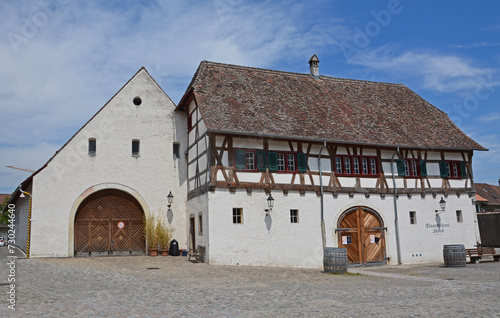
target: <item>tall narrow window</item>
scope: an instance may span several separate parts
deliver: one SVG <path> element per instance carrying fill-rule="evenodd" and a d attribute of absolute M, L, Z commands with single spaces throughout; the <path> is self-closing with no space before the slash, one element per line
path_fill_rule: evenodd
<path fill-rule="evenodd" d="M 89 141 L 88 150 L 88 154 L 92 156 L 95 155 L 96 155 L 96 139 L 94 138 L 90 138 Z"/>
<path fill-rule="evenodd" d="M 371 164 L 371 174 L 374 175 L 378 174 L 377 168 L 377 164 L 376 164 L 377 162 L 375 158 L 371 158 L 370 160 Z"/>
<path fill-rule="evenodd" d="M 355 157 L 353 158 L 354 174 L 359 174 L 359 158 Z"/>
<path fill-rule="evenodd" d="M 367 174 L 369 173 L 368 170 L 368 162 L 367 164 L 368 159 L 366 158 L 362 158 L 362 166 L 363 174 Z"/>
<path fill-rule="evenodd" d="M 132 156 L 139 156 L 140 146 L 140 141 L 138 140 L 133 140 L 132 143 Z"/>
<path fill-rule="evenodd" d="M 351 168 L 350 159 L 349 157 L 345 157 L 344 159 L 345 169 L 345 173 L 347 174 L 351 174 Z"/>
<path fill-rule="evenodd" d="M 198 216 L 198 235 L 203 235 L 203 217 L 201 213 Z"/>
<path fill-rule="evenodd" d="M 253 170 L 255 169 L 254 154 L 253 152 L 247 152 L 246 155 L 246 169 L 249 170 Z"/>
<path fill-rule="evenodd" d="M 281 153 L 278 153 L 277 156 L 277 170 L 280 171 L 284 171 L 286 170 L 285 161 L 285 154 Z"/>
<path fill-rule="evenodd" d="M 180 158 L 180 144 L 176 142 L 177 143 L 173 143 L 173 157 L 176 158 Z"/>
<path fill-rule="evenodd" d="M 233 220 L 233 224 L 241 224 L 242 222 L 242 208 L 233 208 L 233 215 L 232 213 Z"/>
<path fill-rule="evenodd" d="M 290 212 L 291 223 L 298 223 L 299 221 L 299 211 L 296 209 L 291 209 Z"/>
<path fill-rule="evenodd" d="M 458 223 L 462 223 L 463 221 L 462 211 L 460 210 L 456 210 L 456 215 L 457 221 Z"/>
<path fill-rule="evenodd" d="M 415 211 L 410 211 L 409 214 L 410 220 L 410 224 L 417 224 L 416 213 Z"/>
<path fill-rule="evenodd" d="M 288 170 L 290 171 L 294 171 L 296 170 L 295 159 L 295 155 L 293 154 L 287 154 L 288 162 Z"/>
<path fill-rule="evenodd" d="M 342 158 L 340 157 L 335 157 L 335 161 L 336 173 L 338 174 L 342 174 Z"/>

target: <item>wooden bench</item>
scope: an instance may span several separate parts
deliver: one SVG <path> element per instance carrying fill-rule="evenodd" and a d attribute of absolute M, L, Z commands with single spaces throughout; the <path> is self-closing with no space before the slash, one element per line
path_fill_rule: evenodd
<path fill-rule="evenodd" d="M 476 261 L 480 259 L 484 256 L 493 256 L 495 262 L 496 261 L 500 261 L 500 254 L 496 254 L 496 252 L 495 248 L 491 247 L 480 247 L 478 248 L 466 249 L 466 254 L 470 259 L 471 263 L 476 263 Z"/>
<path fill-rule="evenodd" d="M 204 262 L 205 254 L 205 246 L 201 245 L 198 245 L 195 251 L 191 251 L 188 253 L 189 257 L 188 259 L 190 262 L 192 256 L 193 257 L 198 261 L 203 262 Z"/>

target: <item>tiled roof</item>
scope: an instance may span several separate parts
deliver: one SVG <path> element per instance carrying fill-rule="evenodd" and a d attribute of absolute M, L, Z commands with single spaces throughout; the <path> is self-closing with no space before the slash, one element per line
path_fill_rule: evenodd
<path fill-rule="evenodd" d="M 479 195 L 488 201 L 486 205 L 496 205 L 494 206 L 500 205 L 500 186 L 493 185 L 482 183 L 474 183 L 474 188 L 477 194 Z"/>
<path fill-rule="evenodd" d="M 235 134 L 256 135 L 278 138 L 287 138 L 325 141 L 353 144 L 368 144 L 382 146 L 396 146 L 420 148 L 487 150 L 467 136 L 440 110 L 426 101 L 404 85 L 344 79 L 322 76 L 317 80 L 310 75 L 239 66 L 202 61 L 178 107 L 182 110 L 193 95 L 209 131 Z"/>

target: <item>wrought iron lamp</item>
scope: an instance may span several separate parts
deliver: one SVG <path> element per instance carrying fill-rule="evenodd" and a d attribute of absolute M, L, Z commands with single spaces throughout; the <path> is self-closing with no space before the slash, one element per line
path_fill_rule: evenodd
<path fill-rule="evenodd" d="M 436 210 L 434 211 L 438 214 L 445 211 L 446 203 L 446 202 L 443 198 L 442 196 L 441 199 L 439 202 L 441 210 Z"/>
<path fill-rule="evenodd" d="M 174 196 L 172 195 L 171 190 L 167 196 L 167 199 L 168 205 L 167 205 L 169 209 L 170 209 L 173 202 L 173 200 Z"/>
<path fill-rule="evenodd" d="M 272 196 L 271 195 L 270 193 L 269 196 L 267 199 L 268 209 L 265 209 L 266 214 L 269 214 L 272 210 L 274 204 L 274 200 Z"/>

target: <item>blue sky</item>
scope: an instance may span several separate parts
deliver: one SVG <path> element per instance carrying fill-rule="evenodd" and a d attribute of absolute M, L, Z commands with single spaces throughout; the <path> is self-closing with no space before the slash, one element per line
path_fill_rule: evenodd
<path fill-rule="evenodd" d="M 431 103 L 447 113 L 462 130 L 491 151 L 474 153 L 475 182 L 497 184 L 500 174 L 500 1 L 485 1 L 475 6 L 469 1 L 425 1 L 421 0 L 381 1 L 247 1 L 237 0 L 189 1 L 89 1 L 60 0 L 24 1 L 0 1 L 0 107 L 3 120 L 0 126 L 0 192 L 9 193 L 30 174 L 4 167 L 10 165 L 37 170 L 144 65 L 174 102 L 178 103 L 201 60 L 206 60 L 303 73 L 308 73 L 308 60 L 314 53 L 320 58 L 320 75 L 405 84 Z"/>

